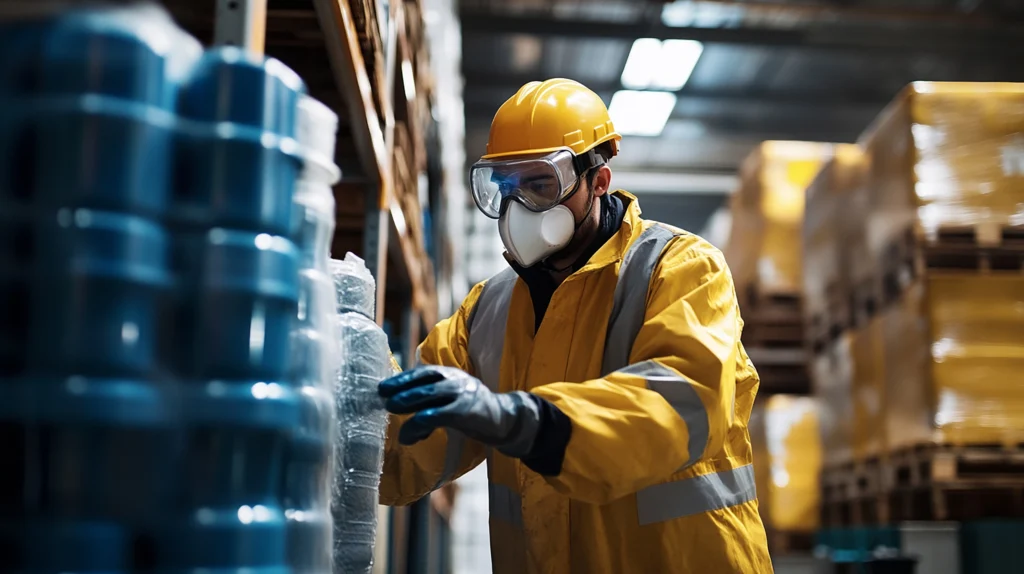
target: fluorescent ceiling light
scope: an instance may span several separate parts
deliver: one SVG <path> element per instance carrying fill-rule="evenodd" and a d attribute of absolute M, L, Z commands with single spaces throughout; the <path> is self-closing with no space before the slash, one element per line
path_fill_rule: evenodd
<path fill-rule="evenodd" d="M 732 28 L 740 26 L 746 13 L 745 7 L 740 5 L 698 2 L 686 0 L 678 0 L 663 6 L 661 18 L 662 22 L 665 26 L 674 27 L 721 28 Z"/>
<path fill-rule="evenodd" d="M 609 113 L 618 132 L 624 135 L 649 136 L 656 136 L 660 135 L 676 104 L 676 95 L 669 92 L 648 92 L 623 90 L 617 92 L 613 95 L 609 109 Z"/>
<path fill-rule="evenodd" d="M 703 45 L 699 42 L 691 40 L 669 40 L 663 41 L 653 38 L 641 38 L 634 42 L 621 76 L 623 86 L 630 89 L 656 89 L 676 91 L 682 88 L 689 78 L 703 50 Z"/>

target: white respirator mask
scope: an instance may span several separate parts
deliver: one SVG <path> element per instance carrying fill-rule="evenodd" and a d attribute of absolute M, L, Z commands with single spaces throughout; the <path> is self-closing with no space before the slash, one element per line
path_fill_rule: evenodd
<path fill-rule="evenodd" d="M 557 205 L 547 210 L 540 212 L 531 211 L 517 201 L 511 201 L 499 219 L 499 233 L 503 244 L 510 256 L 521 266 L 529 267 L 557 252 L 567 246 L 574 236 L 577 227 L 572 211 L 564 205 Z"/>

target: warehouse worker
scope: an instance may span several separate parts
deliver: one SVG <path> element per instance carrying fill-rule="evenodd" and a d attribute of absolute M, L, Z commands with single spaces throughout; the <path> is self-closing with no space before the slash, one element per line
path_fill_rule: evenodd
<path fill-rule="evenodd" d="M 418 351 L 418 367 L 380 383 L 379 391 L 392 415 L 380 491 L 383 504 L 408 504 L 488 460 L 492 559 L 495 573 L 628 573 L 761 574 L 773 571 L 757 506 L 747 423 L 759 382 L 740 341 L 742 324 L 729 271 L 720 252 L 697 236 L 641 218 L 637 198 L 621 191 L 610 192 L 612 173 L 607 163 L 617 152 L 620 138 L 600 97 L 574 81 L 557 79 L 527 84 L 500 108 L 493 120 L 486 154 L 471 169 L 472 193 L 481 212 L 496 220 L 510 267 L 471 290 L 458 312 L 435 327 Z"/>

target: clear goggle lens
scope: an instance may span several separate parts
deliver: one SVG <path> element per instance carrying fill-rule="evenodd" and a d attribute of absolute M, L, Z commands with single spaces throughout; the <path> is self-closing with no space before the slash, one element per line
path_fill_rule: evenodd
<path fill-rule="evenodd" d="M 574 188 L 578 180 L 572 151 L 560 150 L 546 155 L 511 159 L 480 160 L 471 168 L 470 177 L 474 199 L 483 213 L 492 218 L 498 218 L 506 198 L 515 198 L 532 211 L 545 211 L 560 203 Z"/>

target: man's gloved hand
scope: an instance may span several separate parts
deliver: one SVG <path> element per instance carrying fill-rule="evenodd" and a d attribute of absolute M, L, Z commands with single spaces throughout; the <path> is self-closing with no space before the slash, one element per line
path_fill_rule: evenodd
<path fill-rule="evenodd" d="M 423 366 L 397 375 L 381 382 L 378 388 L 379 393 L 386 401 L 386 409 L 393 414 L 415 414 L 402 425 L 399 434 L 399 443 L 411 445 L 425 439 L 438 427 L 445 427 L 459 431 L 468 437 L 490 446 L 511 457 L 523 457 L 530 452 L 541 426 L 541 415 L 537 400 L 526 392 L 493 393 L 476 378 L 458 369 L 436 366 Z"/>

